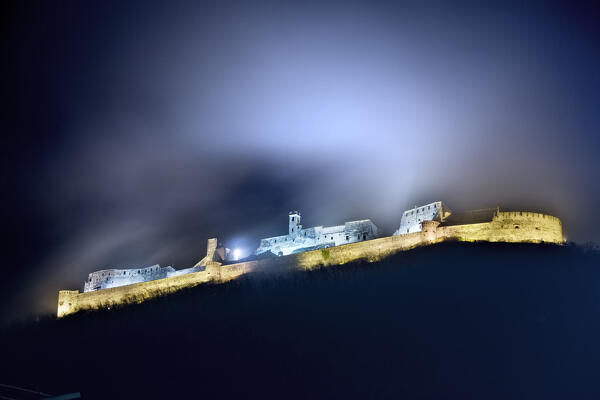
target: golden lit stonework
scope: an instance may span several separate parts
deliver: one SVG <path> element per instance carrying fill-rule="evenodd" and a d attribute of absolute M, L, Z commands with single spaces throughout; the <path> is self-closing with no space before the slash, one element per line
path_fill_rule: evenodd
<path fill-rule="evenodd" d="M 299 269 L 306 270 L 325 266 L 340 265 L 356 260 L 377 261 L 401 251 L 448 240 L 468 241 L 548 243 L 563 244 L 562 223 L 557 217 L 544 214 L 528 212 L 501 212 L 497 210 L 480 210 L 454 215 L 439 202 L 413 209 L 406 212 L 407 222 L 392 236 L 379 238 L 276 257 L 224 265 L 226 249 L 217 246 L 217 239 L 208 239 L 207 254 L 195 267 L 191 272 L 153 280 L 81 293 L 76 290 L 59 290 L 57 316 L 62 317 L 83 310 L 91 310 L 105 308 L 121 304 L 139 303 L 152 298 L 209 282 L 218 283 L 229 281 L 247 273 L 268 269 L 287 270 Z M 432 212 L 433 204 L 442 212 Z M 408 229 L 409 233 L 398 232 L 403 229 Z M 409 219 L 415 215 L 415 222 Z"/>

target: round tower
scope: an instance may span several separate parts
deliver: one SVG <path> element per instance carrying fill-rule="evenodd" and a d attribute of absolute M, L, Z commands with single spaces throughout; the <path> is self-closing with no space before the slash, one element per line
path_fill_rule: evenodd
<path fill-rule="evenodd" d="M 292 236 L 296 236 L 301 229 L 302 229 L 302 225 L 300 224 L 301 218 L 301 214 L 297 211 L 293 211 L 289 212 L 289 235 Z"/>
<path fill-rule="evenodd" d="M 430 220 L 426 220 L 421 222 L 422 232 L 423 238 L 428 241 L 435 241 L 437 238 L 437 228 L 440 223 L 439 221 Z"/>

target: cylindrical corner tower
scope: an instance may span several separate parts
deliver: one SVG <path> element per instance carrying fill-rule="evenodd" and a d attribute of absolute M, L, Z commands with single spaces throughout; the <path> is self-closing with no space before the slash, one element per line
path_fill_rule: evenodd
<path fill-rule="evenodd" d="M 440 223 L 439 221 L 429 220 L 425 220 L 427 221 L 422 221 L 421 224 L 422 229 L 421 231 L 424 239 L 428 241 L 435 241 L 437 238 L 437 228 Z"/>

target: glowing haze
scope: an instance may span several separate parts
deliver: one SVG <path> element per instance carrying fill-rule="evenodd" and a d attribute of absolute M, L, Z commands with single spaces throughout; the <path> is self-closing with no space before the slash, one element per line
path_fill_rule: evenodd
<path fill-rule="evenodd" d="M 202 258 L 207 237 L 217 236 L 245 256 L 257 246 L 258 238 L 286 233 L 288 210 L 301 210 L 305 226 L 337 224 L 352 219 L 370 218 L 389 235 L 398 227 L 402 210 L 416 204 L 441 200 L 456 210 L 496 205 L 548 212 L 562 218 L 568 240 L 599 242 L 599 216 L 591 211 L 600 199 L 597 168 L 600 82 L 594 11 L 587 8 L 537 10 L 517 5 L 492 8 L 433 6 L 424 7 L 368 3 L 234 3 L 159 5 L 146 2 L 87 6 L 75 2 L 60 6 L 45 4 L 14 10 L 11 22 L 15 100 L 11 131 L 29 139 L 5 139 L 13 151 L 6 157 L 5 187 L 13 188 L 6 199 L 5 221 L 15 227 L 9 268 L 9 283 L 15 310 L 53 310 L 58 288 L 79 288 L 89 272 L 106 267 L 144 266 L 158 263 L 184 269 Z"/>

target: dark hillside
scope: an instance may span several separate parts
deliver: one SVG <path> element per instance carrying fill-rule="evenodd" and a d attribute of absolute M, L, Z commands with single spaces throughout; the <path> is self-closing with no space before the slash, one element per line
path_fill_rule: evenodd
<path fill-rule="evenodd" d="M 286 275 L 256 275 L 218 286 L 200 287 L 139 305 L 103 312 L 80 314 L 58 321 L 49 319 L 9 326 L 2 332 L 1 381 L 54 394 L 81 391 L 83 398 L 266 398 L 357 398 L 600 399 L 600 254 L 574 246 L 447 243 L 410 251 L 375 264 L 362 263 Z"/>

